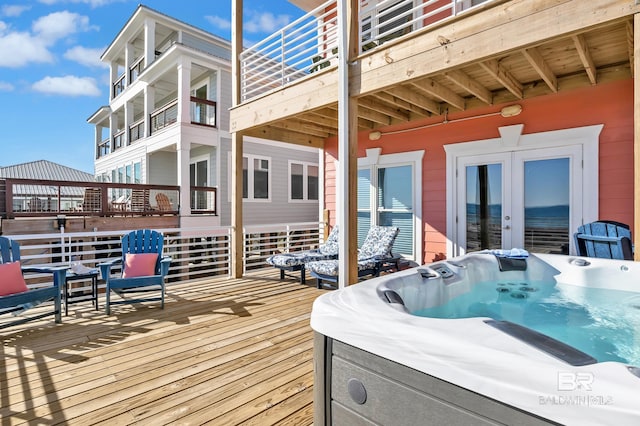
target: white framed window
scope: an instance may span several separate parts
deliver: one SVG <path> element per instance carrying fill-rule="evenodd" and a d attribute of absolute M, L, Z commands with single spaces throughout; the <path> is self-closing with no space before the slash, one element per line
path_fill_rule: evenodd
<path fill-rule="evenodd" d="M 319 192 L 319 165 L 312 163 L 289 160 L 288 174 L 288 201 L 291 202 L 317 201 Z"/>
<path fill-rule="evenodd" d="M 243 154 L 243 199 L 250 202 L 271 202 L 271 158 L 252 154 Z M 231 154 L 230 152 L 228 157 L 229 171 L 229 194 L 231 194 Z"/>
<path fill-rule="evenodd" d="M 400 230 L 392 251 L 414 261 L 421 258 L 422 250 L 422 199 L 421 195 L 422 167 L 423 150 L 396 154 L 380 155 L 381 148 L 367 149 L 367 156 L 358 160 L 357 198 L 358 234 L 358 245 L 360 246 L 370 226 L 376 225 L 383 226 L 398 226 Z"/>
<path fill-rule="evenodd" d="M 198 156 L 190 159 L 190 187 L 205 187 L 209 186 L 209 156 Z M 191 189 L 190 196 L 190 205 L 192 210 L 196 210 L 213 209 L 209 205 L 211 201 L 209 192 L 205 191 Z"/>

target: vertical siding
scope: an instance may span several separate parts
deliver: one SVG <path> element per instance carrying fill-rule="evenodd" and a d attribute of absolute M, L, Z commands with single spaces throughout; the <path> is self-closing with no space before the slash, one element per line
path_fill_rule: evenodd
<path fill-rule="evenodd" d="M 422 186 L 424 233 L 424 252 L 423 261 L 428 262 L 438 259 L 446 253 L 446 158 L 443 145 L 499 137 L 498 127 L 524 123 L 524 134 L 529 134 L 599 124 L 605 124 L 600 137 L 599 160 L 599 218 L 619 221 L 633 225 L 633 81 L 630 79 L 521 101 L 524 110 L 519 116 L 507 118 L 495 116 L 448 124 L 409 132 L 383 136 L 379 141 L 369 141 L 366 131 L 359 135 L 358 157 L 363 157 L 367 148 L 382 147 L 382 155 L 393 153 L 424 149 Z M 335 170 L 334 161 L 337 157 L 337 138 L 331 138 L 326 142 L 325 191 L 326 208 L 331 209 L 331 217 L 335 218 Z M 450 119 L 472 115 L 478 115 L 498 111 L 502 104 L 465 113 L 451 114 Z M 438 118 L 413 123 L 411 127 L 442 121 Z M 391 127 L 384 130 L 397 130 L 402 127 Z"/>

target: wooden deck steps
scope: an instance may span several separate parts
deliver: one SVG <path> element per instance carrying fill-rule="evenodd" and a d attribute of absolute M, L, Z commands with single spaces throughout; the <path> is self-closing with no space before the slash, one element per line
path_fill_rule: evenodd
<path fill-rule="evenodd" d="M 309 320 L 313 299 L 325 292 L 290 280 L 279 281 L 277 273 L 269 271 L 238 280 L 216 278 L 168 285 L 165 310 L 160 310 L 157 304 L 115 306 L 110 317 L 86 303 L 71 305 L 69 315 L 58 325 L 49 320 L 2 330 L 3 342 L 0 365 L 0 415 L 3 425 L 24 424 L 212 424 L 285 424 L 298 425 L 311 424 L 313 416 L 312 337 Z"/>

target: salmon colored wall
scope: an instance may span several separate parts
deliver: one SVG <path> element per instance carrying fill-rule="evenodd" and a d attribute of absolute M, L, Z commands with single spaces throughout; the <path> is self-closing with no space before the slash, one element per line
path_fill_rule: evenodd
<path fill-rule="evenodd" d="M 498 127 L 517 124 L 524 124 L 523 134 L 528 134 L 598 124 L 605 124 L 600 136 L 599 163 L 599 218 L 620 221 L 633 226 L 633 83 L 630 79 L 521 101 L 523 112 L 516 117 L 504 118 L 500 115 L 453 123 L 392 135 L 383 135 L 379 141 L 369 141 L 367 131 L 359 134 L 358 157 L 364 157 L 366 148 L 381 147 L 381 155 L 424 149 L 422 185 L 422 200 L 424 251 L 423 262 L 430 262 L 443 256 L 446 251 L 446 158 L 443 145 L 499 137 Z M 335 202 L 337 138 L 329 138 L 325 145 L 325 207 L 330 210 L 331 223 L 335 223 Z M 481 109 L 449 115 L 449 120 L 499 111 L 505 105 L 497 105 Z M 382 132 L 421 126 L 442 121 L 442 117 L 436 117 L 407 125 L 384 128 Z"/>

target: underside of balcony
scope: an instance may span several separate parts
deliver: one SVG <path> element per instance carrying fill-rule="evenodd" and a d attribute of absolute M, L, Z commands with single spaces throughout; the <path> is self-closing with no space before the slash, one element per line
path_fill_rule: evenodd
<path fill-rule="evenodd" d="M 349 93 L 358 102 L 358 126 L 361 131 L 373 131 L 435 117 L 442 121 L 450 114 L 470 112 L 479 108 L 514 103 L 523 100 L 632 77 L 634 44 L 633 14 L 640 10 L 632 1 L 595 0 L 591 2 L 559 1 L 515 1 L 489 2 L 473 13 L 450 19 L 442 24 L 419 30 L 365 52 L 350 64 Z M 322 148 L 326 139 L 338 134 L 338 74 L 336 65 L 332 65 L 284 87 L 243 103 L 231 110 L 231 131 Z"/>

